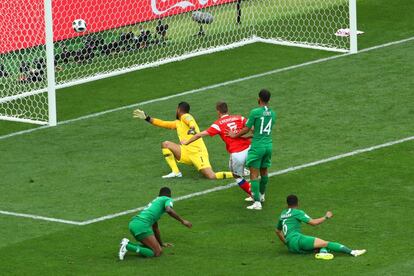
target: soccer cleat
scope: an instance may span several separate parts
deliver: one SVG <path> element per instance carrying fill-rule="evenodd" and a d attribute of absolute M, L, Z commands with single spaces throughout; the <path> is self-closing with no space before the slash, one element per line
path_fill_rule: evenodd
<path fill-rule="evenodd" d="M 244 201 L 249 202 L 254 202 L 254 201 L 253 197 L 248 197 L 244 199 L 246 200 Z M 261 203 L 265 202 L 265 197 L 264 193 L 263 196 L 261 193 L 260 197 L 260 201 Z"/>
<path fill-rule="evenodd" d="M 262 206 L 260 202 L 256 201 L 258 202 L 254 202 L 252 205 L 247 207 L 247 209 L 254 210 L 262 210 Z"/>
<path fill-rule="evenodd" d="M 327 260 L 332 260 L 334 257 L 334 255 L 330 253 L 317 253 L 316 255 L 315 253 L 315 257 L 316 259 Z"/>
<path fill-rule="evenodd" d="M 120 246 L 121 244 L 119 251 L 119 258 L 120 260 L 124 260 L 124 257 L 127 252 L 126 246 L 128 245 L 129 241 L 127 238 L 123 238 L 121 241 Z"/>
<path fill-rule="evenodd" d="M 161 177 L 165 179 L 172 178 L 180 178 L 182 177 L 182 173 L 180 172 L 176 173 L 172 172 L 166 175 L 165 175 Z"/>
<path fill-rule="evenodd" d="M 254 202 L 254 199 L 253 198 L 249 196 L 250 197 L 245 198 L 245 201 L 248 202 Z"/>
<path fill-rule="evenodd" d="M 351 251 L 351 255 L 353 255 L 355 257 L 362 255 L 366 253 L 366 250 L 364 249 L 362 250 L 353 250 Z"/>

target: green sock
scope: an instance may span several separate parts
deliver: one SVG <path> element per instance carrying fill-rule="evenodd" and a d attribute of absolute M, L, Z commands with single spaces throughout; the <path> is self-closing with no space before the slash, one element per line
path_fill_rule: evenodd
<path fill-rule="evenodd" d="M 265 194 L 266 188 L 268 181 L 269 177 L 267 175 L 265 176 L 261 176 L 260 185 L 260 192 L 261 194 Z"/>
<path fill-rule="evenodd" d="M 259 180 L 257 179 L 253 180 L 251 180 L 251 190 L 253 197 L 255 201 L 260 201 L 260 187 Z"/>
<path fill-rule="evenodd" d="M 127 245 L 126 249 L 129 251 L 138 253 L 145 257 L 154 257 L 154 252 L 150 248 L 133 244 L 134 243 L 129 242 Z"/>
<path fill-rule="evenodd" d="M 350 254 L 352 250 L 345 246 L 341 244 L 334 242 L 328 242 L 328 244 L 327 248 L 331 251 L 335 252 L 339 252 L 343 253 Z"/>
<path fill-rule="evenodd" d="M 138 246 L 130 242 L 129 241 L 126 247 L 127 250 L 131 252 L 137 252 L 138 248 L 136 247 Z"/>

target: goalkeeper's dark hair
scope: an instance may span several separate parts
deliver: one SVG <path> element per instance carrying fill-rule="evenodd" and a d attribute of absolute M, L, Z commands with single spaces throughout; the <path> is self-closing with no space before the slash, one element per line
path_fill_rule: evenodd
<path fill-rule="evenodd" d="M 171 192 L 170 188 L 166 187 L 162 187 L 159 192 L 159 196 L 164 196 L 171 197 Z"/>
<path fill-rule="evenodd" d="M 228 107 L 226 102 L 217 102 L 216 105 L 216 110 L 220 112 L 222 114 L 227 114 L 228 112 Z"/>
<path fill-rule="evenodd" d="M 259 97 L 263 103 L 268 103 L 270 99 L 271 95 L 271 93 L 266 89 L 262 89 L 259 93 Z"/>
<path fill-rule="evenodd" d="M 190 111 L 190 107 L 189 103 L 185 102 L 181 102 L 178 104 L 178 108 L 181 112 L 185 113 L 189 113 Z"/>
<path fill-rule="evenodd" d="M 297 206 L 298 204 L 298 198 L 297 196 L 292 194 L 293 195 L 289 195 L 286 200 L 287 201 L 287 205 L 290 206 Z"/>

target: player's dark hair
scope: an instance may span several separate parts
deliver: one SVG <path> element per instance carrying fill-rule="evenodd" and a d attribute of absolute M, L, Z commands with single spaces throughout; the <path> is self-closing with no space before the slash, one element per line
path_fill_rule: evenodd
<path fill-rule="evenodd" d="M 259 97 L 263 103 L 268 103 L 270 99 L 271 95 L 271 93 L 266 89 L 262 89 L 259 93 Z"/>
<path fill-rule="evenodd" d="M 295 195 L 289 195 L 286 200 L 289 207 L 290 206 L 297 206 L 298 204 L 298 197 Z"/>
<path fill-rule="evenodd" d="M 171 197 L 171 192 L 170 188 L 166 187 L 162 187 L 159 192 L 159 196 L 164 196 Z"/>
<path fill-rule="evenodd" d="M 178 104 L 178 108 L 181 112 L 185 113 L 189 113 L 190 109 L 190 107 L 189 103 L 185 102 L 181 102 Z"/>
<path fill-rule="evenodd" d="M 228 111 L 228 107 L 226 102 L 217 102 L 216 106 L 216 110 L 218 111 L 222 114 L 226 114 Z"/>

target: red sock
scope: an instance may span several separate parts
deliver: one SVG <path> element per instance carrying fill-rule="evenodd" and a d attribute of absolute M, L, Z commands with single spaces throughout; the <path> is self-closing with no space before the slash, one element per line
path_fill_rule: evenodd
<path fill-rule="evenodd" d="M 249 195 L 252 196 L 251 191 L 251 184 L 247 181 L 244 179 L 241 180 L 243 181 L 238 182 L 239 187 L 243 190 Z"/>

